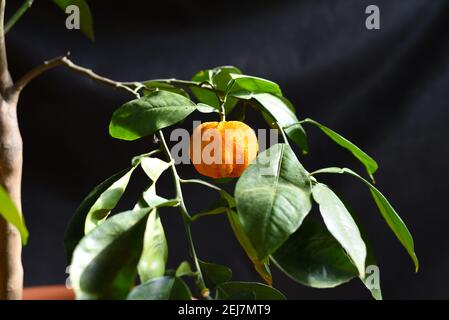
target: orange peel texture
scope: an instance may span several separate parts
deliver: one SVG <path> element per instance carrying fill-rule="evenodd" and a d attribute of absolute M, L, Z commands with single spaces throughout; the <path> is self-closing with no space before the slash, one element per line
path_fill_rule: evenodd
<path fill-rule="evenodd" d="M 243 172 L 256 157 L 258 150 L 258 141 L 254 131 L 249 126 L 242 122 L 238 121 L 223 121 L 219 122 L 205 122 L 196 127 L 193 132 L 190 141 L 190 158 L 196 169 L 202 175 L 215 178 L 239 177 Z"/>

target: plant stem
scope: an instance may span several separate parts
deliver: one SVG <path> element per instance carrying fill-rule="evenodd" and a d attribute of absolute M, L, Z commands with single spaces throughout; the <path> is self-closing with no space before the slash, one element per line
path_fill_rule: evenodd
<path fill-rule="evenodd" d="M 182 190 L 181 185 L 181 180 L 177 171 L 174 160 L 171 155 L 169 149 L 167 145 L 162 131 L 160 129 L 157 134 L 161 144 L 162 149 L 171 165 L 171 169 L 176 192 L 176 198 L 180 201 L 179 209 L 184 223 L 184 227 L 188 243 L 190 254 L 194 262 L 197 275 L 197 284 L 201 292 L 202 297 L 206 299 L 210 299 L 210 294 L 209 290 L 206 286 L 199 263 L 199 262 L 193 242 L 190 226 L 192 219 L 188 212 L 184 202 Z"/>
<path fill-rule="evenodd" d="M 7 34 L 10 30 L 17 22 L 28 10 L 32 5 L 34 1 L 35 0 L 25 0 L 21 6 L 19 8 L 8 21 L 5 26 L 4 33 Z"/>

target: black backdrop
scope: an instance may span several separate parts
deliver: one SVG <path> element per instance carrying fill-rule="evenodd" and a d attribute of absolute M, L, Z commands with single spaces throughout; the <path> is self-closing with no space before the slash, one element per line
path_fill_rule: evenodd
<path fill-rule="evenodd" d="M 168 0 L 155 3 L 148 1 L 90 1 L 95 21 L 96 40 L 92 44 L 81 33 L 64 29 L 65 15 L 48 1 L 36 1 L 32 9 L 7 36 L 10 67 L 15 78 L 43 60 L 71 51 L 73 60 L 113 79 L 138 80 L 165 77 L 189 78 L 198 70 L 219 65 L 230 64 L 240 67 L 245 73 L 273 79 L 283 87 L 285 95 L 293 101 L 301 117 L 309 116 L 326 124 L 360 145 L 379 162 L 378 184 L 407 223 L 415 239 L 417 253 L 421 261 L 421 271 L 416 275 L 409 257 L 389 230 L 373 204 L 366 189 L 351 178 L 327 178 L 357 209 L 375 246 L 385 298 L 449 298 L 449 242 L 447 234 L 449 208 L 446 165 L 448 161 L 449 41 L 449 2 L 444 0 L 346 1 L 235 1 L 219 2 Z M 109 138 L 107 128 L 111 113 L 129 97 L 62 69 L 57 69 L 30 84 L 23 94 L 19 108 L 25 150 L 23 206 L 31 234 L 29 245 L 24 248 L 25 285 L 55 284 L 65 282 L 65 260 L 62 241 L 65 226 L 78 204 L 94 185 L 128 165 L 131 156 L 147 151 L 152 141 L 123 142 Z M 198 222 L 193 231 L 200 258 L 232 266 L 235 279 L 248 280 L 257 278 L 223 217 L 214 217 Z M 362 172 L 363 168 L 345 152 L 340 150 L 314 129 L 309 128 L 311 155 L 301 159 L 309 170 L 325 166 L 349 166 Z M 292 298 L 370 298 L 367 292 L 357 280 L 333 290 L 310 289 L 294 283 L 275 270 L 275 285 Z M 171 268 L 187 257 L 179 216 L 168 212 L 162 217 L 169 239 Z M 213 196 L 202 188 L 188 188 L 185 193 L 192 211 L 202 209 Z M 376 3 L 381 9 L 381 31 L 368 31 L 365 27 L 365 6 Z M 128 208 L 137 197 L 144 181 L 141 176 L 129 186 L 120 208 Z M 172 187 L 169 179 L 163 179 L 159 189 L 167 195 Z M 255 128 L 263 125 L 257 115 L 249 114 L 249 121 Z M 181 170 L 186 177 L 195 174 L 190 166 L 184 165 Z M 10 0 L 8 13 L 21 2 Z"/>

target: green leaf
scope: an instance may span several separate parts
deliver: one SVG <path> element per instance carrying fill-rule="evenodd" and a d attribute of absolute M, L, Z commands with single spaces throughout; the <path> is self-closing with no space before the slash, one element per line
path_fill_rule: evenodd
<path fill-rule="evenodd" d="M 126 169 L 112 176 L 94 188 L 81 203 L 75 212 L 69 223 L 64 236 L 64 243 L 68 264 L 71 263 L 73 252 L 78 243 L 85 236 L 85 224 L 86 218 L 92 207 L 97 201 L 101 195 L 109 190 L 113 184 L 128 174 L 132 168 L 130 169 Z"/>
<path fill-rule="evenodd" d="M 70 272 L 71 283 L 78 299 L 125 299 L 135 283 L 137 265 L 141 256 L 147 215 L 148 217 L 149 208 L 132 211 L 128 211 L 115 215 L 93 230 L 80 241 L 74 252 Z"/>
<path fill-rule="evenodd" d="M 360 279 L 365 286 L 370 292 L 373 298 L 377 300 L 382 300 L 382 294 L 380 286 L 380 278 L 379 281 L 379 287 L 372 287 L 370 283 L 370 276 L 368 266 L 374 266 L 378 268 L 373 246 L 369 240 L 360 220 L 353 209 L 344 201 L 343 201 L 348 211 L 349 211 L 357 225 L 361 233 L 363 241 L 365 242 L 367 249 L 367 255 L 366 260 L 367 272 L 365 279 Z"/>
<path fill-rule="evenodd" d="M 296 231 L 311 208 L 311 183 L 308 173 L 299 162 L 291 148 L 284 144 L 276 144 L 258 156 L 255 163 L 250 165 L 238 180 L 235 191 L 235 197 L 237 205 L 237 210 L 244 232 L 250 241 L 257 254 L 258 260 L 263 261 L 271 254 L 276 251 L 289 236 Z"/>
<path fill-rule="evenodd" d="M 85 0 L 53 0 L 53 2 L 65 12 L 67 6 L 71 5 L 75 5 L 79 8 L 80 18 L 80 29 L 82 33 L 92 41 L 94 41 L 93 18 L 89 6 Z"/>
<path fill-rule="evenodd" d="M 337 144 L 351 152 L 365 167 L 372 180 L 374 180 L 373 175 L 378 169 L 378 165 L 374 159 L 368 155 L 358 147 L 348 140 L 339 134 L 314 120 L 310 119 L 306 119 L 302 122 L 314 124 L 316 126 Z"/>
<path fill-rule="evenodd" d="M 179 200 L 177 199 L 167 199 L 156 194 L 156 188 L 155 184 L 153 184 L 143 193 L 142 197 L 145 202 L 145 206 L 152 208 L 167 207 L 171 207 L 179 205 Z"/>
<path fill-rule="evenodd" d="M 121 198 L 128 184 L 135 167 L 132 167 L 127 173 L 114 182 L 105 190 L 101 193 L 87 213 L 85 221 L 84 234 L 88 234 L 90 232 L 100 224 L 106 220 L 110 213 L 112 209 L 114 209 Z"/>
<path fill-rule="evenodd" d="M 212 113 L 217 112 L 219 111 L 215 108 L 209 105 L 202 103 L 198 103 L 196 107 L 199 112 L 204 113 Z"/>
<path fill-rule="evenodd" d="M 201 70 L 191 80 L 201 83 L 206 82 L 212 85 L 217 91 L 217 92 L 207 89 L 194 86 L 191 87 L 192 92 L 199 101 L 203 103 L 212 106 L 216 111 L 221 111 L 221 102 L 219 97 L 221 94 L 221 99 L 224 99 L 224 93 L 227 87 L 228 83 L 232 80 L 231 73 L 235 73 L 237 74 L 241 73 L 238 68 L 231 66 L 224 66 L 211 69 Z M 224 107 L 227 115 L 234 108 L 237 102 L 235 98 L 230 97 L 230 98 L 226 100 Z"/>
<path fill-rule="evenodd" d="M 140 164 L 142 168 L 148 177 L 154 182 L 156 182 L 159 178 L 161 174 L 171 166 L 171 163 L 162 160 L 158 158 L 146 157 L 141 160 Z"/>
<path fill-rule="evenodd" d="M 112 137 L 125 140 L 135 140 L 142 137 L 150 135 L 161 129 L 172 125 L 179 122 L 185 118 L 196 109 L 196 105 L 190 100 L 181 95 L 166 91 L 156 91 L 144 97 L 130 101 L 126 103 L 114 112 L 109 128 L 110 133 Z"/>
<path fill-rule="evenodd" d="M 359 179 L 367 185 L 376 204 L 380 212 L 390 228 L 407 251 L 415 264 L 415 270 L 417 273 L 419 266 L 419 262 L 414 249 L 414 242 L 411 234 L 403 221 L 382 193 L 370 183 L 355 172 L 347 168 L 339 168 L 334 167 L 317 170 L 312 174 L 329 173 L 336 173 L 341 174 L 345 173 L 353 176 Z"/>
<path fill-rule="evenodd" d="M 321 183 L 317 183 L 312 188 L 312 194 L 315 201 L 319 204 L 320 212 L 326 226 L 330 232 L 335 238 L 340 243 L 354 263 L 358 270 L 360 277 L 364 279 L 365 273 L 366 247 L 356 223 L 345 206 L 334 192 L 325 185 Z"/>
<path fill-rule="evenodd" d="M 187 92 L 181 88 L 179 88 L 167 83 L 155 80 L 151 80 L 143 83 L 146 89 L 144 92 L 145 95 L 148 95 L 152 93 L 156 90 L 162 90 L 171 92 L 182 95 L 183 96 L 190 99 L 190 98 Z"/>
<path fill-rule="evenodd" d="M 26 245 L 29 236 L 28 231 L 25 225 L 24 219 L 21 213 L 16 206 L 4 188 L 0 184 L 0 214 L 7 222 L 16 227 L 19 232 L 21 236 L 23 246 Z"/>
<path fill-rule="evenodd" d="M 175 272 L 176 277 L 191 276 L 197 275 L 196 274 L 196 272 L 192 271 L 190 264 L 188 261 L 183 261 L 178 267 Z"/>
<path fill-rule="evenodd" d="M 276 123 L 283 128 L 288 137 L 298 145 L 305 154 L 309 152 L 306 134 L 304 128 L 298 123 L 298 119 L 289 101 L 284 98 L 265 93 L 241 93 L 233 95 L 241 99 L 248 100 L 254 105 L 260 109 L 264 118 L 269 125 L 273 127 L 273 123 Z"/>
<path fill-rule="evenodd" d="M 246 253 L 253 264 L 255 269 L 265 282 L 270 285 L 272 284 L 272 278 L 267 259 L 260 260 L 257 255 L 256 251 L 246 235 L 239 218 L 237 212 L 231 209 L 227 209 L 227 214 L 228 220 L 235 235 L 240 244 Z"/>
<path fill-rule="evenodd" d="M 233 76 L 241 74 L 241 69 L 240 71 L 237 67 L 231 66 L 221 66 L 213 69 L 212 77 L 211 81 L 214 86 L 219 90 L 225 92 L 228 87 L 229 83 L 233 80 Z"/>
<path fill-rule="evenodd" d="M 301 125 L 294 125 L 284 129 L 285 132 L 287 136 L 299 146 L 302 151 L 303 154 L 308 154 L 309 150 L 308 142 L 306 133 L 304 129 Z"/>
<path fill-rule="evenodd" d="M 272 287 L 260 283 L 250 282 L 227 282 L 223 283 L 217 287 L 217 291 L 216 300 L 223 300 L 232 298 L 236 296 L 242 297 L 242 294 L 247 293 L 253 293 L 256 300 L 284 300 L 286 299 L 284 295 L 276 289 Z"/>
<path fill-rule="evenodd" d="M 191 300 L 191 293 L 189 289 L 182 279 L 175 277 L 167 276 L 157 278 L 150 281 L 142 284 L 133 289 L 131 293 L 127 297 L 128 300 Z"/>
<path fill-rule="evenodd" d="M 233 96 L 240 94 L 261 93 L 277 95 L 282 96 L 282 92 L 278 84 L 268 80 L 262 78 L 244 75 L 238 74 L 231 74 L 233 81 L 230 85 L 229 83 L 227 94 Z"/>
<path fill-rule="evenodd" d="M 164 275 L 168 254 L 168 247 L 167 242 L 162 224 L 157 210 L 153 209 L 148 216 L 144 237 L 144 240 L 142 254 L 139 261 L 137 269 L 141 282 L 145 282 L 154 278 L 160 277 Z"/>
<path fill-rule="evenodd" d="M 199 261 L 200 267 L 205 279 L 207 287 L 214 287 L 228 281 L 232 278 L 232 273 L 231 269 L 223 265 L 201 261 Z"/>
<path fill-rule="evenodd" d="M 329 231 L 310 217 L 307 217 L 304 221 L 300 228 L 273 254 L 272 259 L 277 266 L 285 273 L 294 280 L 304 285 L 316 288 L 332 288 L 347 282 L 357 276 L 358 272 L 345 252 L 337 240 L 331 235 Z"/>

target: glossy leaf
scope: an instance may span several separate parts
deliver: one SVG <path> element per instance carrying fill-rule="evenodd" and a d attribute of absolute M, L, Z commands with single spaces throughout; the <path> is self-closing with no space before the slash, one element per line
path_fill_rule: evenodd
<path fill-rule="evenodd" d="M 273 254 L 272 258 L 275 264 L 285 273 L 294 280 L 304 285 L 316 288 L 332 288 L 347 282 L 357 276 L 358 272 L 340 244 L 330 233 L 326 228 L 308 216 L 297 231 Z"/>
<path fill-rule="evenodd" d="M 171 92 L 182 95 L 183 96 L 187 98 L 190 98 L 187 92 L 181 88 L 176 87 L 170 84 L 160 81 L 155 80 L 151 80 L 143 83 L 144 87 L 145 85 L 145 89 L 144 91 L 145 95 L 148 95 L 152 93 L 156 90 L 162 90 Z"/>
<path fill-rule="evenodd" d="M 243 298 L 243 294 L 253 294 L 256 300 L 286 300 L 285 296 L 275 288 L 263 284 L 252 282 L 227 282 L 223 283 L 217 287 L 217 292 L 216 299 L 218 300 L 233 299 L 237 297 Z"/>
<path fill-rule="evenodd" d="M 155 278 L 160 277 L 164 275 L 168 254 L 168 247 L 167 242 L 162 224 L 157 210 L 153 209 L 148 215 L 144 237 L 142 254 L 138 264 L 138 273 L 142 283 Z"/>
<path fill-rule="evenodd" d="M 415 264 L 415 270 L 418 271 L 419 266 L 419 262 L 414 249 L 414 243 L 413 238 L 408 229 L 403 221 L 382 193 L 369 182 L 353 171 L 347 168 L 339 168 L 334 167 L 317 170 L 312 174 L 327 173 L 336 173 L 341 174 L 345 173 L 353 176 L 359 179 L 367 185 L 376 204 L 380 212 L 390 228 L 407 251 Z"/>
<path fill-rule="evenodd" d="M 156 278 L 140 285 L 133 289 L 126 299 L 130 300 L 191 300 L 191 293 L 189 289 L 182 279 L 175 277 L 167 276 L 163 276 L 165 277 Z"/>
<path fill-rule="evenodd" d="M 190 100 L 181 95 L 166 91 L 156 91 L 144 97 L 130 101 L 126 103 L 114 112 L 109 128 L 110 133 L 112 137 L 125 140 L 135 140 L 139 138 L 153 134 L 158 130 L 172 125 L 179 122 L 185 118 L 196 109 L 196 105 Z"/>
<path fill-rule="evenodd" d="M 311 208 L 311 183 L 308 173 L 299 162 L 291 148 L 284 144 L 276 144 L 259 155 L 254 163 L 249 166 L 238 180 L 235 191 L 235 197 L 237 205 L 237 211 L 244 231 L 256 252 L 259 261 L 263 261 L 271 254 L 276 251 L 289 236 L 296 231 Z"/>
<path fill-rule="evenodd" d="M 196 108 L 197 108 L 198 111 L 202 113 L 216 113 L 220 111 L 218 109 L 204 103 L 198 103 Z"/>
<path fill-rule="evenodd" d="M 325 185 L 321 183 L 317 183 L 312 188 L 312 194 L 314 199 L 319 205 L 321 215 L 327 228 L 337 241 L 340 243 L 354 263 L 358 270 L 360 277 L 364 278 L 365 273 L 366 247 L 356 223 L 345 206 L 334 192 Z"/>
<path fill-rule="evenodd" d="M 92 41 L 94 41 L 94 37 L 93 20 L 91 12 L 89 6 L 85 0 L 53 0 L 53 2 L 65 12 L 66 8 L 70 5 L 74 5 L 79 8 L 80 18 L 80 29 L 82 33 Z"/>
<path fill-rule="evenodd" d="M 308 145 L 305 131 L 301 124 L 298 123 L 298 119 L 290 103 L 284 98 L 266 93 L 238 93 L 233 96 L 246 100 L 249 100 L 254 105 L 260 108 L 263 116 L 266 121 L 270 126 L 275 128 L 278 126 L 273 123 L 277 123 L 280 127 L 285 128 L 284 130 L 288 137 L 298 145 L 304 153 L 308 153 Z"/>
<path fill-rule="evenodd" d="M 71 219 L 65 232 L 64 240 L 64 244 L 68 263 L 70 264 L 73 252 L 76 246 L 85 234 L 85 224 L 86 218 L 91 209 L 98 200 L 102 194 L 110 190 L 112 185 L 124 177 L 127 181 L 126 177 L 132 169 L 126 169 L 117 173 L 101 183 L 94 188 L 81 203 L 75 212 L 75 213 Z"/>
<path fill-rule="evenodd" d="M 282 92 L 279 86 L 275 83 L 271 81 L 262 78 L 244 75 L 238 74 L 231 74 L 233 81 L 228 88 L 228 95 L 233 96 L 237 94 L 263 93 L 268 94 L 278 95 L 282 96 Z"/>
<path fill-rule="evenodd" d="M 99 196 L 95 202 L 89 210 L 87 214 L 85 222 L 84 233 L 87 234 L 95 228 L 106 220 L 110 213 L 112 209 L 114 209 L 121 198 L 128 184 L 135 167 L 132 167 L 126 174 L 116 181 L 105 190 Z"/>
<path fill-rule="evenodd" d="M 199 261 L 200 266 L 201 270 L 206 282 L 206 286 L 210 287 L 214 287 L 222 283 L 229 281 L 232 277 L 232 273 L 231 269 L 223 265 L 201 261 Z"/>
<path fill-rule="evenodd" d="M 224 99 L 224 93 L 228 84 L 232 79 L 230 74 L 237 74 L 241 73 L 238 68 L 231 66 L 224 66 L 211 69 L 203 70 L 197 73 L 192 79 L 193 81 L 200 82 L 209 82 L 218 92 L 216 93 L 210 90 L 193 86 L 190 88 L 199 101 L 213 107 L 219 112 L 221 109 L 221 103 L 219 95 Z M 229 97 L 225 103 L 225 110 L 227 115 L 232 110 L 237 102 L 235 98 Z"/>
<path fill-rule="evenodd" d="M 82 239 L 74 251 L 70 272 L 71 283 L 78 299 L 124 299 L 132 288 L 136 277 L 137 265 L 141 256 L 147 215 L 150 209 L 139 209 L 141 210 L 128 211 L 115 215 L 93 230 Z"/>
<path fill-rule="evenodd" d="M 368 173 L 373 180 L 373 174 L 378 170 L 378 165 L 374 159 L 368 155 L 358 147 L 348 140 L 339 134 L 314 120 L 310 119 L 305 119 L 304 122 L 313 124 L 316 126 L 337 144 L 351 152 L 365 167 Z"/>
<path fill-rule="evenodd" d="M 21 236 L 23 246 L 26 244 L 29 236 L 28 231 L 25 225 L 24 219 L 21 213 L 16 206 L 4 188 L 0 184 L 0 214 L 7 222 L 16 227 Z"/>

